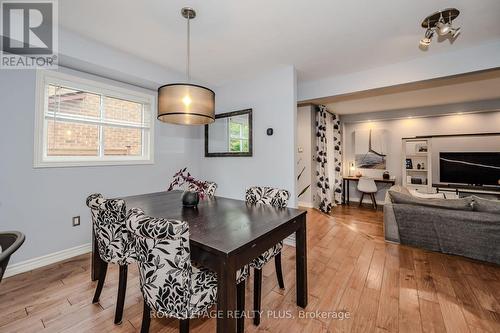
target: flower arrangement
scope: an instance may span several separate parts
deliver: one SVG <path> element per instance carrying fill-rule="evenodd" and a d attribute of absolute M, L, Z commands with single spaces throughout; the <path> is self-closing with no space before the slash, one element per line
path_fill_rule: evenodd
<path fill-rule="evenodd" d="M 206 182 L 195 179 L 187 170 L 186 167 L 174 174 L 172 183 L 171 182 L 167 191 L 171 191 L 175 188 L 184 188 L 184 190 L 192 192 L 196 192 L 201 199 L 204 199 L 207 186 Z"/>

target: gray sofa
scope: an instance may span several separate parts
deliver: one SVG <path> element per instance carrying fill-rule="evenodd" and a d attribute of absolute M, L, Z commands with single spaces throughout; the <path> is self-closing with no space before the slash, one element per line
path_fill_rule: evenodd
<path fill-rule="evenodd" d="M 387 193 L 384 208 L 384 234 L 387 241 L 413 246 L 429 250 L 458 255 L 489 262 L 500 264 L 500 201 L 483 199 L 475 196 L 458 199 L 427 199 L 417 198 L 411 195 L 406 188 L 399 186 L 393 186 Z"/>

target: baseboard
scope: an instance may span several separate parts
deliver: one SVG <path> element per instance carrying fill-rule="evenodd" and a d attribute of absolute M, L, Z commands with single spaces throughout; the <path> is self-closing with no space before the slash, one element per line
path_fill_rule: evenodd
<path fill-rule="evenodd" d="M 75 247 L 56 252 L 35 258 L 13 264 L 8 266 L 4 274 L 4 278 L 8 277 L 29 271 L 45 266 L 64 260 L 80 255 L 91 252 L 92 250 L 92 244 L 88 243 Z"/>
<path fill-rule="evenodd" d="M 298 205 L 299 207 L 310 208 L 314 208 L 314 204 L 309 202 L 300 202 L 299 200 Z"/>

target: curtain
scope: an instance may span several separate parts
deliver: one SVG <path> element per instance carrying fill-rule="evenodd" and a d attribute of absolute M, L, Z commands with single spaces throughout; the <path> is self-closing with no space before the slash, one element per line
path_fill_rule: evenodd
<path fill-rule="evenodd" d="M 319 199 L 320 199 L 319 208 L 322 212 L 327 213 L 331 212 L 332 203 L 332 199 L 328 175 L 327 148 L 326 122 L 327 118 L 327 114 L 326 107 L 322 105 L 317 107 L 316 118 L 316 159 L 317 163 L 316 168 L 317 192 Z"/>
<path fill-rule="evenodd" d="M 342 172 L 342 140 L 340 119 L 338 115 L 332 114 L 333 131 L 334 157 L 334 163 L 333 168 L 334 176 L 333 191 L 334 195 L 333 200 L 333 205 L 335 206 L 341 204 L 342 200 L 342 188 L 343 184 L 342 177 L 343 177 Z"/>

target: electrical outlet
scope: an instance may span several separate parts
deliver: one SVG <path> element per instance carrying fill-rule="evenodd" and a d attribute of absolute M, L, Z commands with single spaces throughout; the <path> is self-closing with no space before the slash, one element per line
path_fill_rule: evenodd
<path fill-rule="evenodd" d="M 80 216 L 75 216 L 77 217 L 73 217 L 72 220 L 73 227 L 79 226 L 80 224 Z"/>

